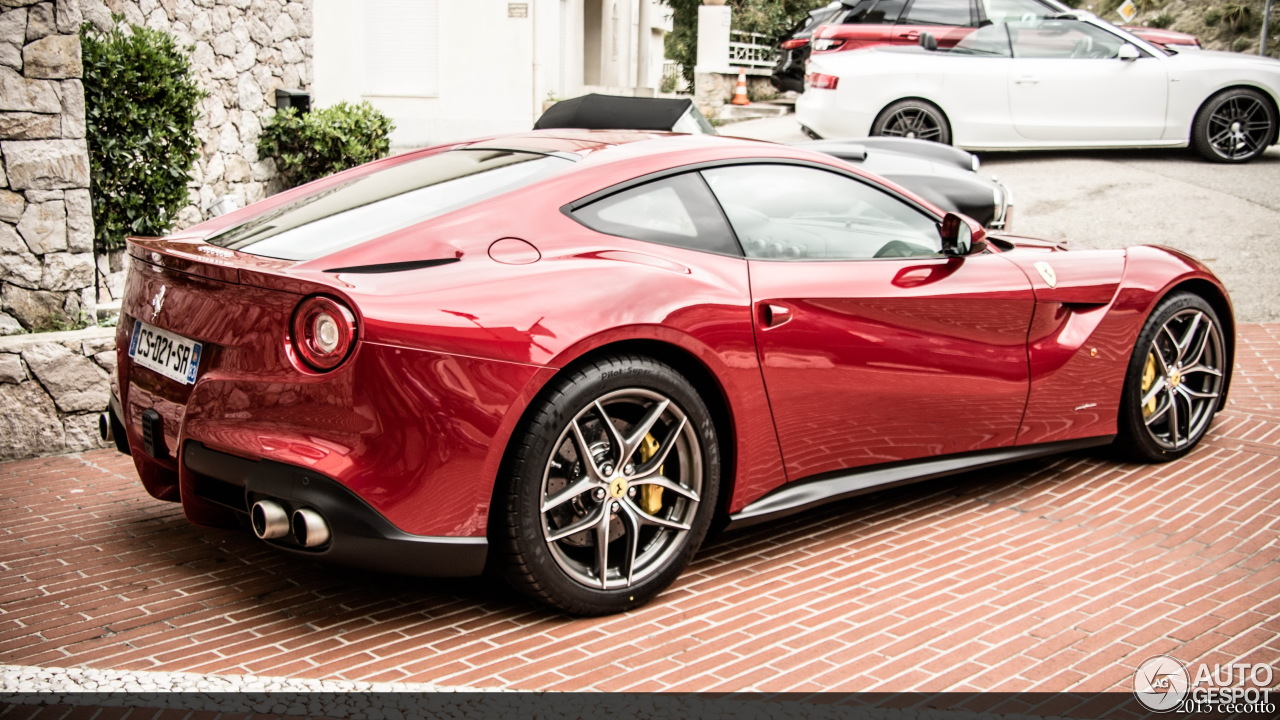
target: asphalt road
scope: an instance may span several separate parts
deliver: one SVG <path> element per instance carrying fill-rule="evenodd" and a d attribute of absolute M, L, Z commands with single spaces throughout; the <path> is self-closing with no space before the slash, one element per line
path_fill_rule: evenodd
<path fill-rule="evenodd" d="M 983 175 L 996 176 L 1014 192 L 1015 204 L 1012 233 L 1068 241 L 1071 247 L 1089 248 L 1155 244 L 1176 247 L 1206 262 L 1222 278 L 1232 296 L 1238 320 L 1245 322 L 1280 321 L 1280 149 L 1279 145 L 1251 164 L 1227 166 L 1205 162 L 1189 151 L 1086 151 L 1010 153 L 981 153 Z M 807 141 L 792 116 L 734 123 L 720 128 L 723 134 L 790 143 Z"/>

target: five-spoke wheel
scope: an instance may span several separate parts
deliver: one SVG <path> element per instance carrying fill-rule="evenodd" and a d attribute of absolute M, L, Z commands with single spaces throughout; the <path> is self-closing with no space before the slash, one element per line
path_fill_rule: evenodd
<path fill-rule="evenodd" d="M 662 394 L 639 387 L 608 393 L 581 410 L 562 433 L 544 471 L 541 509 L 544 540 L 557 564 L 569 576 L 586 587 L 605 589 L 630 586 L 663 568 L 689 532 L 698 508 L 703 477 L 699 439 L 682 411 Z"/>
<path fill-rule="evenodd" d="M 1274 107 L 1259 91 L 1245 88 L 1237 88 L 1225 91 L 1211 98 L 1200 108 L 1193 125 L 1193 145 L 1199 154 L 1211 161 L 1233 163 L 1250 161 L 1263 153 L 1276 136 L 1277 120 Z"/>
<path fill-rule="evenodd" d="M 922 100 L 904 100 L 892 104 L 883 111 L 872 125 L 871 136 L 892 136 L 927 140 L 947 144 L 951 143 L 951 131 L 944 114 L 937 106 Z"/>
<path fill-rule="evenodd" d="M 718 491 L 719 459 L 713 421 L 697 392 L 674 369 L 646 357 L 616 357 L 586 365 L 564 378 L 532 415 L 510 464 L 510 490 L 499 527 L 505 534 L 503 570 L 509 582 L 539 600 L 574 613 L 588 615 L 619 612 L 641 604 L 669 585 L 686 565 L 707 532 Z"/>
<path fill-rule="evenodd" d="M 1229 368 L 1222 328 L 1216 312 L 1199 296 L 1182 293 L 1166 298 L 1151 316 L 1139 337 L 1130 366 L 1123 397 L 1120 422 L 1121 447 L 1136 459 L 1156 461 L 1172 460 L 1189 452 L 1203 437 L 1220 405 Z"/>

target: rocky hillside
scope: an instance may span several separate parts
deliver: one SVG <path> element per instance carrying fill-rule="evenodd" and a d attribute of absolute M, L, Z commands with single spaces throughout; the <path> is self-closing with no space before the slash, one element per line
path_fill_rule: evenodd
<path fill-rule="evenodd" d="M 1258 53 L 1265 0 L 1134 0 L 1140 12 L 1133 24 L 1171 29 L 1196 35 L 1207 49 L 1253 53 Z M 1076 4 L 1091 10 L 1110 21 L 1120 23 L 1120 17 L 1115 11 L 1124 0 L 1086 0 Z M 1267 48 L 1269 56 L 1280 57 L 1280 0 L 1272 10 Z"/>

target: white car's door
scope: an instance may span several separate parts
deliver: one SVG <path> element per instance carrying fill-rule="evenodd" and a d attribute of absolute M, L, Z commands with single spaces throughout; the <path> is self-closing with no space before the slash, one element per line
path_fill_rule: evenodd
<path fill-rule="evenodd" d="M 1163 61 L 1131 45 L 1138 58 L 1120 59 L 1121 50 L 1127 43 L 1124 38 L 1087 23 L 1065 19 L 1010 23 L 1009 28 L 1014 57 L 1010 79 L 1010 108 L 1017 133 L 1028 140 L 1070 143 L 1160 141 L 1165 130 L 1169 80 Z"/>

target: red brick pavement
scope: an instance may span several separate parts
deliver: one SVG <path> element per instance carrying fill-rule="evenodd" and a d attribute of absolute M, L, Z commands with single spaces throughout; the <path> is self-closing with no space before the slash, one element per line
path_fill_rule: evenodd
<path fill-rule="evenodd" d="M 616 617 L 578 621 L 537 608 L 484 581 L 417 580 L 333 570 L 272 551 L 246 534 L 192 527 L 176 505 L 154 501 L 141 490 L 127 457 L 105 451 L 0 464 L 0 663 L 568 690 L 1127 690 L 1135 665 L 1155 653 L 1170 653 L 1186 663 L 1278 662 L 1280 644 L 1280 324 L 1243 326 L 1232 402 L 1200 449 L 1182 462 L 1161 466 L 1122 465 L 1085 453 L 1031 462 L 880 493 L 712 541 L 674 588 L 644 609 Z"/>

